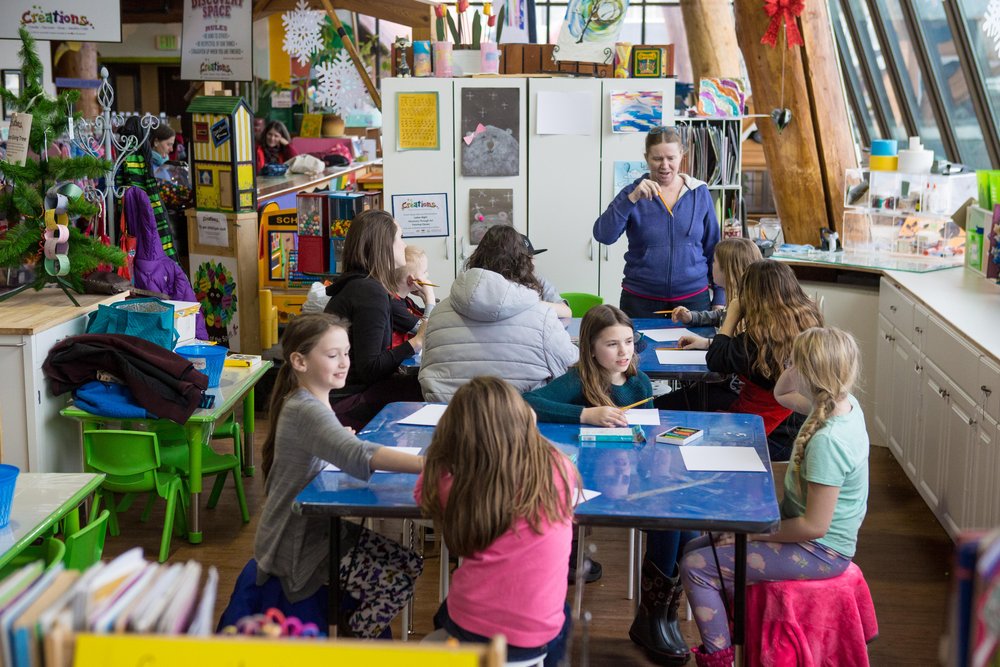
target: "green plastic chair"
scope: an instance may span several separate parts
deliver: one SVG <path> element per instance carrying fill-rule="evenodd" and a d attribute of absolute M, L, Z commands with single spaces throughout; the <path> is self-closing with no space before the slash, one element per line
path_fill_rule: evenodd
<path fill-rule="evenodd" d="M 231 412 L 222 423 L 216 426 L 211 437 L 213 440 L 220 439 L 232 438 L 233 442 L 233 451 L 239 462 L 240 470 L 242 473 L 243 465 L 242 432 L 241 424 L 236 418 L 235 412 Z"/>
<path fill-rule="evenodd" d="M 185 499 L 181 478 L 178 474 L 162 470 L 159 444 L 156 434 L 148 431 L 97 430 L 83 432 L 85 466 L 88 471 L 104 473 L 106 478 L 94 495 L 93 512 L 98 514 L 102 500 L 107 502 L 111 536 L 120 535 L 114 493 L 131 494 L 153 492 L 166 501 L 166 511 L 159 555 L 159 562 L 164 562 L 168 559 L 171 537 L 174 531 L 176 518 L 182 532 L 186 532 Z M 144 519 L 148 517 L 148 513 L 144 513 Z"/>
<path fill-rule="evenodd" d="M 26 547 L 0 570 L 0 580 L 4 579 L 11 574 L 24 566 L 36 561 L 44 561 L 46 570 L 50 569 L 63 560 L 66 550 L 65 544 L 56 537 L 46 537 Z"/>
<path fill-rule="evenodd" d="M 565 292 L 560 295 L 562 299 L 566 300 L 572 312 L 572 317 L 583 317 L 592 307 L 603 304 L 603 298 L 597 295 L 587 293 L 571 292 Z"/>
<path fill-rule="evenodd" d="M 108 520 L 111 514 L 108 509 L 104 509 L 98 516 L 77 532 L 65 538 L 65 555 L 63 559 L 67 569 L 80 571 L 82 572 L 101 560 L 106 537 Z"/>

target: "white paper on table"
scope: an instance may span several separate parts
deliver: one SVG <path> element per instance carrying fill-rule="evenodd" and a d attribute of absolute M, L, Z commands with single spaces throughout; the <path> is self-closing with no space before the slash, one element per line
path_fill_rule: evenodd
<path fill-rule="evenodd" d="M 536 135 L 592 135 L 593 111 L 597 106 L 594 94 L 589 92 L 538 91 L 537 98 Z"/>
<path fill-rule="evenodd" d="M 575 506 L 593 499 L 603 494 L 600 491 L 576 488 L 574 493 L 573 504 Z"/>
<path fill-rule="evenodd" d="M 739 472 L 767 472 L 765 467 L 754 447 L 702 446 L 680 446 L 680 451 L 686 467 L 688 471 Z"/>
<path fill-rule="evenodd" d="M 672 349 L 662 350 L 658 349 L 656 352 L 658 363 L 665 365 L 706 365 L 706 357 L 707 351 L 703 350 L 678 350 Z"/>
<path fill-rule="evenodd" d="M 659 411 L 654 408 L 646 409 L 638 408 L 634 408 L 626 411 L 626 416 L 629 425 L 660 425 Z"/>
<path fill-rule="evenodd" d="M 640 331 L 644 336 L 658 342 L 666 342 L 677 341 L 684 335 L 693 336 L 698 335 L 686 328 L 664 328 L 662 329 L 644 329 Z"/>
<path fill-rule="evenodd" d="M 402 425 L 413 425 L 436 426 L 447 406 L 445 405 L 431 404 L 425 406 L 397 422 Z"/>
<path fill-rule="evenodd" d="M 420 447 L 400 446 L 391 448 L 395 451 L 398 451 L 414 455 L 419 455 L 423 448 Z M 321 471 L 330 471 L 335 472 L 340 471 L 340 468 L 329 462 Z M 373 473 L 387 473 L 392 471 L 377 470 Z"/>

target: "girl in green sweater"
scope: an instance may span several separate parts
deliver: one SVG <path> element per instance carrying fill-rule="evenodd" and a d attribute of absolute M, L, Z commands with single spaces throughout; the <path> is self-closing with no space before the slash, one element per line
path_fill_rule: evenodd
<path fill-rule="evenodd" d="M 617 307 L 605 304 L 590 309 L 581 321 L 579 346 L 580 350 L 579 362 L 564 374 L 542 387 L 524 394 L 524 398 L 533 408 L 541 422 L 578 423 L 605 427 L 628 426 L 625 414 L 618 406 L 633 404 L 644 398 L 652 399 L 652 388 L 649 378 L 637 368 L 632 320 Z"/>

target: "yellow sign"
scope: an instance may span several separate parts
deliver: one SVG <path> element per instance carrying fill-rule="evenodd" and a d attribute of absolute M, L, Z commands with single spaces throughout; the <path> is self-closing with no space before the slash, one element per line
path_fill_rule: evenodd
<path fill-rule="evenodd" d="M 215 637 L 208 639 L 154 636 L 81 634 L 77 636 L 74 662 L 75 667 L 155 667 L 171 665 L 198 664 L 220 667 L 300 667 L 304 665 L 361 664 L 371 667 L 406 665 L 413 667 L 478 667 L 489 648 L 487 645 L 455 648 L 442 644 L 428 646 L 414 643 L 310 640 L 302 639 L 283 641 L 252 638 L 225 638 Z"/>
<path fill-rule="evenodd" d="M 419 93 L 397 93 L 397 150 L 436 150 L 440 148 L 439 137 L 438 92 L 421 92 Z"/>
<path fill-rule="evenodd" d="M 299 135 L 302 137 L 320 137 L 322 128 L 323 118 L 322 114 L 304 114 L 301 125 Z"/>

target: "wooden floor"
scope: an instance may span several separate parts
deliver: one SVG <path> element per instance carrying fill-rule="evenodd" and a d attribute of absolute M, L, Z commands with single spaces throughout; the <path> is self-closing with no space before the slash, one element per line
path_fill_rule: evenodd
<path fill-rule="evenodd" d="M 952 543 L 886 448 L 873 448 L 871 455 L 871 484 L 868 512 L 860 537 L 856 562 L 862 568 L 874 598 L 880 629 L 880 637 L 869 647 L 873 666 L 935 664 L 939 642 L 945 627 L 946 601 Z M 594 618 L 589 631 L 589 658 L 592 665 L 651 665 L 626 635 L 633 615 L 633 603 L 625 598 L 626 530 L 596 529 L 592 537 L 598 548 L 596 559 L 603 564 L 604 578 L 585 587 L 584 607 Z M 257 517 L 264 498 L 260 477 L 244 479 L 253 520 L 245 526 L 240 522 L 231 480 L 217 509 L 202 511 L 204 542 L 195 547 L 175 537 L 171 551 L 171 562 L 193 559 L 219 568 L 220 582 L 217 618 L 225 606 L 239 571 L 251 556 Z M 148 524 L 138 523 L 138 507 L 122 519 L 122 536 L 108 538 L 105 555 L 110 557 L 138 544 L 153 558 L 157 555 L 163 508 L 157 508 Z M 429 544 L 424 573 L 418 583 L 413 624 L 414 639 L 432 631 L 431 618 L 437 606 L 438 560 Z M 694 622 L 682 622 L 688 644 L 696 644 L 697 632 Z M 259 447 L 267 427 L 267 419 L 258 419 L 256 441 L 259 462 Z M 582 633 L 576 628 L 574 652 L 578 655 Z M 217 441 L 221 452 L 229 441 Z M 393 634 L 399 637 L 398 619 Z"/>

